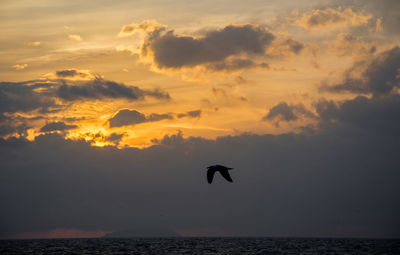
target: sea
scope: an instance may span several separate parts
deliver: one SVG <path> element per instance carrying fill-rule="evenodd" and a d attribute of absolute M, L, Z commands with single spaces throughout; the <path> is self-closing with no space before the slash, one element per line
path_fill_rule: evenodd
<path fill-rule="evenodd" d="M 33 240 L 0 240 L 0 254 L 4 255 L 9 254 L 70 254 L 157 254 L 278 254 L 298 254 L 302 255 L 311 254 L 344 254 L 348 255 L 355 254 L 374 254 L 379 255 L 400 254 L 400 239 L 342 239 L 320 238 L 95 238 L 91 239 L 55 239 Z"/>

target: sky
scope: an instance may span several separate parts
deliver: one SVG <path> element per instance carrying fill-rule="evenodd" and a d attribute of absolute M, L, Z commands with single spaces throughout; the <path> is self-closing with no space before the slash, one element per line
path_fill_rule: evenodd
<path fill-rule="evenodd" d="M 0 239 L 119 236 L 271 236 L 400 238 L 400 161 L 398 154 L 400 134 L 400 2 L 393 0 L 324 0 L 318 1 L 260 0 L 238 1 L 234 0 L 192 1 L 170 0 L 133 1 L 21 0 L 2 0 L 0 6 L 0 103 Z M 220 164 L 235 168 L 230 172 L 234 182 L 229 184 L 218 173 L 211 185 L 206 182 L 206 166 Z"/>

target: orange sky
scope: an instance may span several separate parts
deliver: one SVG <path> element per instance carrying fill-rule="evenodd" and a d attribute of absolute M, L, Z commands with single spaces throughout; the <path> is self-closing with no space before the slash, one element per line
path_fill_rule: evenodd
<path fill-rule="evenodd" d="M 97 146 L 108 145 L 142 147 L 149 146 L 165 135 L 181 132 L 184 137 L 193 136 L 212 138 L 249 132 L 258 134 L 296 132 L 297 128 L 314 122 L 311 114 L 289 121 L 264 118 L 271 108 L 282 102 L 301 107 L 314 114 L 313 103 L 323 98 L 338 100 L 352 97 L 352 94 L 335 94 L 319 91 L 321 84 L 332 84 L 343 79 L 345 71 L 359 61 L 365 61 L 398 43 L 398 37 L 389 34 L 385 27 L 385 21 L 370 6 L 330 4 L 322 6 L 320 1 L 301 1 L 294 4 L 287 0 L 272 4 L 257 2 L 248 5 L 238 1 L 228 7 L 224 1 L 182 4 L 178 1 L 144 3 L 125 1 L 113 1 L 113 8 L 109 8 L 110 3 L 104 2 L 81 4 L 78 9 L 74 1 L 4 1 L 0 6 L 2 14 L 1 34 L 5 35 L 1 41 L 0 75 L 3 82 L 19 82 L 32 81 L 29 86 L 45 82 L 81 86 L 95 78 L 118 83 L 127 88 L 134 86 L 144 91 L 160 91 L 170 98 L 158 98 L 150 95 L 135 99 L 124 96 L 92 95 L 70 100 L 52 95 L 46 99 L 55 101 L 58 106 L 57 110 L 41 111 L 36 108 L 29 110 L 4 111 L 7 116 L 28 127 L 22 131 L 4 133 L 2 137 L 24 136 L 31 140 L 45 132 L 59 132 L 72 139 L 84 139 Z M 142 121 L 136 120 L 134 116 L 125 116 L 125 124 L 112 128 L 108 121 L 124 109 L 142 114 Z M 58 122 L 56 129 L 44 131 L 44 125 Z M 33 90 L 39 96 L 45 95 L 46 87 Z M 157 119 L 151 118 L 152 113 L 165 116 Z M 196 115 L 186 114 L 196 110 Z M 119 139 L 110 139 L 111 134 Z"/>

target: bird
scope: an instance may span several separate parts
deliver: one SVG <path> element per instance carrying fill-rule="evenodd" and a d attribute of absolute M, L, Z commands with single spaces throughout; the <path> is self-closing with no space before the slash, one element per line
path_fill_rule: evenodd
<path fill-rule="evenodd" d="M 213 165 L 208 167 L 207 168 L 207 182 L 211 184 L 213 180 L 214 175 L 218 170 L 220 173 L 227 181 L 232 182 L 234 182 L 233 181 L 228 171 L 229 170 L 234 169 L 220 165 Z"/>

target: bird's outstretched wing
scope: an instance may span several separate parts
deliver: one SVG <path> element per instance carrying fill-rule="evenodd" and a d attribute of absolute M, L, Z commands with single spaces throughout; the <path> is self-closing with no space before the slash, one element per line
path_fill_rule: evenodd
<path fill-rule="evenodd" d="M 220 170 L 221 175 L 228 181 L 230 182 L 234 182 L 233 181 L 228 171 L 229 170 Z"/>
<path fill-rule="evenodd" d="M 207 179 L 208 183 L 212 183 L 213 178 L 216 171 L 217 170 L 212 169 L 208 169 L 207 172 Z"/>

